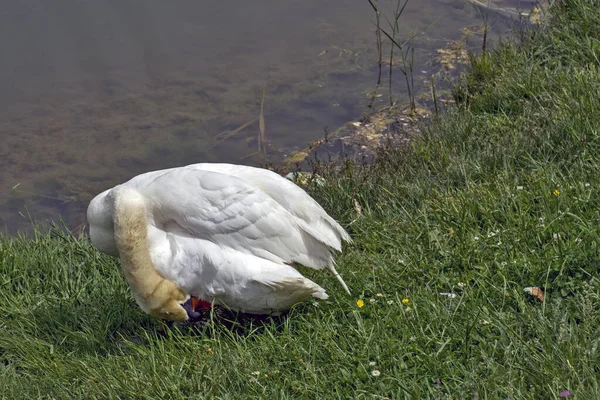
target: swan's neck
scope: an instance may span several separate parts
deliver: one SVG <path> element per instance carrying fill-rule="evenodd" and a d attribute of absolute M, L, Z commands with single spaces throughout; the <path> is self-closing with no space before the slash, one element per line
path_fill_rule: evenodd
<path fill-rule="evenodd" d="M 167 282 L 155 269 L 150 255 L 147 228 L 147 217 L 145 201 L 141 194 L 134 189 L 121 186 L 114 189 L 114 212 L 113 216 L 115 240 L 121 261 L 124 274 L 139 305 L 145 313 L 151 313 L 162 300 L 157 297 Z"/>

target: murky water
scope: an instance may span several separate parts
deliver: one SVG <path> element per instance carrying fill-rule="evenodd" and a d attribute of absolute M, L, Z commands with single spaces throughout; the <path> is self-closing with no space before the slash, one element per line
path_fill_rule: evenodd
<path fill-rule="evenodd" d="M 322 136 L 325 127 L 332 129 L 363 114 L 377 78 L 374 14 L 367 0 L 219 1 L 215 2 L 147 0 L 143 1 L 119 0 L 21 0 L 5 4 L 0 12 L 0 139 L 0 231 L 11 233 L 30 229 L 29 217 L 39 221 L 64 219 L 71 228 L 83 223 L 88 200 L 99 192 L 142 172 L 196 162 L 226 162 L 258 164 L 263 160 L 256 156 L 259 113 L 264 89 L 264 114 L 270 158 L 276 162 L 286 153 Z M 415 75 L 426 77 L 440 69 L 435 50 L 462 36 L 461 28 L 482 23 L 482 12 L 465 0 L 410 0 L 399 22 L 403 38 L 431 24 L 415 41 Z M 494 33 L 508 30 L 511 21 L 495 11 L 488 14 Z M 496 1 L 504 7 L 530 9 L 531 1 Z M 379 0 L 389 19 L 395 1 Z M 393 92 L 402 99 L 404 86 L 399 80 Z M 235 136 L 214 140 L 246 124 Z M 388 101 L 382 95 L 376 107 Z"/>

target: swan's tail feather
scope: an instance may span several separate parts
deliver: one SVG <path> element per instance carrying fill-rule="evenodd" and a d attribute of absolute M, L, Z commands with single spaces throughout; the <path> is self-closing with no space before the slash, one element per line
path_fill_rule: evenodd
<path fill-rule="evenodd" d="M 325 300 L 329 298 L 329 297 L 325 291 L 324 289 L 320 288 L 320 290 L 317 290 L 312 293 L 312 296 L 319 299 Z"/>
<path fill-rule="evenodd" d="M 343 287 L 348 294 L 352 294 L 351 293 L 348 287 L 341 276 L 336 270 L 333 264 L 328 264 L 327 267 L 328 270 L 336 277 Z"/>

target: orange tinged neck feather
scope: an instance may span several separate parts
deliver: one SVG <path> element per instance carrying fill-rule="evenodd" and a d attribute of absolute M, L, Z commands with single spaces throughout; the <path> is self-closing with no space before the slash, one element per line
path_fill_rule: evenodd
<path fill-rule="evenodd" d="M 114 212 L 113 216 L 115 240 L 122 264 L 123 271 L 138 304 L 143 311 L 156 317 L 173 320 L 187 320 L 187 314 L 180 304 L 186 300 L 189 296 L 172 282 L 165 279 L 156 271 L 150 255 L 147 228 L 147 214 L 144 198 L 134 189 L 121 186 L 114 189 Z"/>

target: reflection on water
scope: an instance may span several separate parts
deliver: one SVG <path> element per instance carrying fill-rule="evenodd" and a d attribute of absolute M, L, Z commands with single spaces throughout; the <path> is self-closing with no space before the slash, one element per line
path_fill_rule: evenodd
<path fill-rule="evenodd" d="M 39 221 L 64 219 L 71 228 L 84 221 L 85 208 L 93 195 L 140 172 L 196 162 L 261 163 L 258 157 L 246 157 L 257 150 L 258 123 L 252 123 L 233 136 L 217 143 L 213 138 L 223 132 L 233 130 L 259 117 L 263 88 L 267 91 L 264 103 L 265 131 L 273 160 L 323 135 L 324 126 L 332 129 L 363 114 L 368 100 L 364 93 L 373 89 L 376 78 L 376 51 L 372 10 L 367 1 L 274 0 L 201 2 L 197 1 L 65 0 L 22 0 L 5 4 L 0 12 L 0 45 L 3 51 L 0 73 L 0 230 L 12 233 L 29 229 L 29 216 Z M 460 28 L 481 23 L 481 12 L 464 0 L 411 0 L 400 21 L 403 36 L 437 21 L 417 38 L 415 72 L 427 76 L 436 70 L 435 49 L 460 36 Z M 508 29 L 507 20 L 492 12 L 490 19 L 496 32 Z M 530 7 L 530 1 L 502 1 L 512 7 Z M 380 0 L 381 5 L 391 9 L 393 1 Z M 394 91 L 402 95 L 401 83 Z"/>

